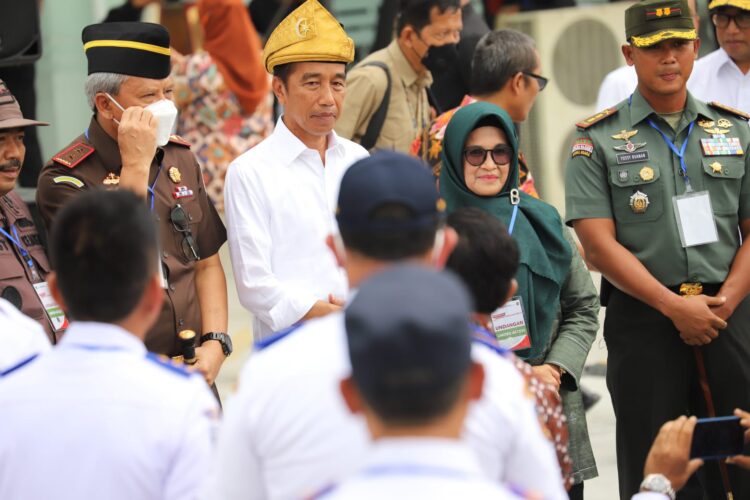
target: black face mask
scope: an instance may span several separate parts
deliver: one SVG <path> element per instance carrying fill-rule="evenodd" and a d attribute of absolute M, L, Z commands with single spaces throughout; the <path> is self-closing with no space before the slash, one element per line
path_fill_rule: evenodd
<path fill-rule="evenodd" d="M 457 44 L 452 43 L 439 46 L 429 46 L 428 50 L 424 57 L 421 60 L 422 64 L 432 73 L 437 73 L 446 71 L 457 64 L 459 59 Z"/>

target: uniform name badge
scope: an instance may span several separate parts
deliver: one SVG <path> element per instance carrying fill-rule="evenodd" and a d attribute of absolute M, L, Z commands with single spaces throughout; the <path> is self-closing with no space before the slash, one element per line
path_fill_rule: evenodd
<path fill-rule="evenodd" d="M 39 299 L 45 310 L 54 331 L 58 332 L 65 328 L 67 324 L 66 318 L 63 311 L 59 305 L 57 304 L 49 290 L 47 282 L 41 282 L 32 284 Z"/>
<path fill-rule="evenodd" d="M 674 211 L 682 246 L 686 248 L 701 245 L 718 242 L 718 235 L 710 198 L 709 191 L 700 191 L 696 192 L 687 192 L 681 195 L 673 196 Z"/>
<path fill-rule="evenodd" d="M 521 297 L 517 295 L 491 314 L 491 318 L 492 328 L 499 345 L 504 348 L 514 350 L 519 350 L 531 347 Z"/>

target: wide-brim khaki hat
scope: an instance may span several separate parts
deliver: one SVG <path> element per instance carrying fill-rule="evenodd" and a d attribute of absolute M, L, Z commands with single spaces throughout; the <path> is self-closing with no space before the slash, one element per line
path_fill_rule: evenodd
<path fill-rule="evenodd" d="M 47 126 L 49 123 L 24 118 L 21 111 L 20 106 L 13 95 L 2 80 L 0 80 L 0 130 L 2 130 L 32 126 Z"/>

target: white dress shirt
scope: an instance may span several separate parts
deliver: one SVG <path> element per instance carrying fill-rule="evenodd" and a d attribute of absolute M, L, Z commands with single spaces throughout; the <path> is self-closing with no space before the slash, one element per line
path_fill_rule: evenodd
<path fill-rule="evenodd" d="M 367 456 L 364 466 L 356 474 L 319 496 L 320 500 L 413 500 L 417 499 L 446 500 L 466 499 L 477 500 L 509 500 L 521 498 L 496 482 L 490 480 L 484 476 L 477 459 L 468 446 L 460 441 L 432 438 L 389 438 L 376 441 Z"/>
<path fill-rule="evenodd" d="M 113 325 L 89 322 L 74 322 L 56 348 L 0 380 L 0 498 L 31 500 L 76 500 L 93 498 L 112 500 L 182 500 L 194 498 L 201 478 L 207 470 L 212 458 L 212 436 L 218 415 L 218 405 L 202 377 L 148 355 L 142 342 L 130 333 Z"/>
<path fill-rule="evenodd" d="M 284 338 L 252 355 L 241 374 L 238 392 L 227 406 L 219 441 L 215 475 L 209 482 L 204 499 L 283 499 L 302 498 L 346 477 L 358 469 L 366 457 L 370 440 L 363 418 L 349 412 L 339 392 L 339 382 L 351 373 L 342 313 L 335 313 L 322 318 L 306 322 Z M 532 401 L 527 395 L 524 380 L 511 363 L 486 346 L 478 344 L 472 350 L 472 357 L 485 366 L 485 383 L 483 398 L 471 406 L 465 429 L 465 439 L 478 455 L 482 469 L 490 479 L 543 493 L 545 499 L 567 499 L 552 444 L 543 435 Z"/>
<path fill-rule="evenodd" d="M 327 301 L 329 293 L 343 299 L 347 289 L 346 277 L 325 244 L 326 236 L 336 231 L 335 217 L 340 181 L 347 168 L 357 160 L 369 155 L 364 148 L 331 132 L 329 136 L 324 165 L 318 151 L 309 148 L 289 130 L 280 117 L 273 133 L 260 143 L 233 161 L 229 167 L 225 183 L 225 204 L 228 239 L 235 280 L 240 301 L 255 317 L 253 333 L 257 340 L 300 321 L 317 300 Z"/>
<path fill-rule="evenodd" d="M 750 114 L 750 72 L 744 74 L 724 50 L 720 48 L 697 60 L 687 85 L 689 90 L 697 99 L 706 102 L 715 101 L 738 109 Z"/>
<path fill-rule="evenodd" d="M 633 66 L 624 65 L 608 73 L 603 80 L 599 90 L 596 107 L 598 111 L 612 107 L 629 97 L 636 89 L 638 82 L 637 75 Z"/>
<path fill-rule="evenodd" d="M 0 378 L 8 370 L 38 354 L 50 349 L 51 345 L 43 329 L 39 323 L 26 316 L 10 303 L 0 297 Z"/>

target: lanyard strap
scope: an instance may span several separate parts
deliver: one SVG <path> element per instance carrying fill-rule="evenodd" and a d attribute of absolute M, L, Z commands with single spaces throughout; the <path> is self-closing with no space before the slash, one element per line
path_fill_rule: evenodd
<path fill-rule="evenodd" d="M 513 210 L 510 221 L 508 227 L 508 234 L 512 235 L 514 228 L 517 216 L 520 203 L 520 194 L 517 188 L 510 191 L 510 201 L 513 206 Z"/>
<path fill-rule="evenodd" d="M 32 275 L 32 279 L 35 281 L 39 281 L 39 276 L 36 270 L 33 259 L 27 249 L 23 245 L 15 225 L 11 223 L 10 228 L 12 234 L 0 226 L 0 234 L 4 235 L 7 239 L 17 247 L 21 255 Z"/>
<path fill-rule="evenodd" d="M 679 159 L 681 171 L 685 181 L 687 192 L 691 192 L 692 188 L 688 176 L 686 163 L 684 158 L 684 154 L 691 134 L 694 128 L 695 121 L 691 122 L 689 126 L 687 135 L 678 151 L 677 146 L 673 143 L 663 131 L 656 125 L 652 119 L 648 119 L 648 124 L 660 134 L 665 142 L 671 150 Z"/>
<path fill-rule="evenodd" d="M 151 185 L 147 187 L 148 193 L 149 193 L 150 207 L 152 213 L 154 209 L 155 193 L 154 188 L 157 182 L 162 169 L 163 164 L 164 163 L 160 162 L 155 179 Z"/>

